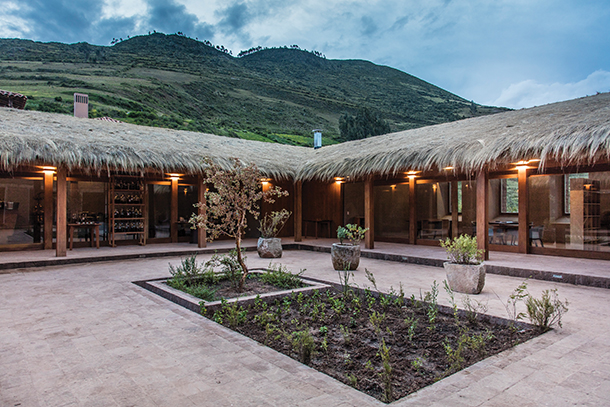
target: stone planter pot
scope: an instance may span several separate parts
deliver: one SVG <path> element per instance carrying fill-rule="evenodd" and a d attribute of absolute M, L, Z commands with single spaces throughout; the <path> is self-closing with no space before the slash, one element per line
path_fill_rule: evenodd
<path fill-rule="evenodd" d="M 334 243 L 331 248 L 331 258 L 333 266 L 335 270 L 356 270 L 359 264 L 361 251 L 359 245 L 344 244 Z"/>
<path fill-rule="evenodd" d="M 483 289 L 485 282 L 485 268 L 484 264 L 475 265 L 461 264 L 457 264 L 446 262 L 445 261 L 444 266 L 446 273 L 448 285 L 454 291 L 467 294 L 479 294 Z"/>
<path fill-rule="evenodd" d="M 259 237 L 257 245 L 257 252 L 261 258 L 282 258 L 282 251 L 281 238 L 267 238 Z"/>

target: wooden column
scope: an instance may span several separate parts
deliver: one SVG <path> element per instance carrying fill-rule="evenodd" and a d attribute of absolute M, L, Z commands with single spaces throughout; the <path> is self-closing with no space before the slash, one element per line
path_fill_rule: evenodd
<path fill-rule="evenodd" d="M 409 179 L 409 244 L 417 244 L 417 202 L 416 185 L 416 181 L 415 176 L 410 176 Z"/>
<path fill-rule="evenodd" d="M 205 193 L 208 186 L 203 182 L 203 177 L 199 177 L 198 182 L 198 203 L 206 203 Z M 201 228 L 197 228 L 198 247 L 203 248 L 207 246 L 207 237 L 206 228 L 205 226 Z M 198 215 L 205 216 L 206 208 L 205 206 L 200 206 L 198 209 Z"/>
<path fill-rule="evenodd" d="M 519 225 L 518 228 L 518 252 L 526 254 L 529 250 L 529 224 L 528 220 L 529 204 L 529 196 L 527 174 L 527 166 L 518 167 L 518 221 Z"/>
<path fill-rule="evenodd" d="M 452 216 L 451 237 L 453 238 L 458 237 L 459 233 L 459 211 L 458 209 L 459 205 L 459 201 L 458 190 L 459 186 L 458 181 L 451 181 L 451 195 L 450 199 L 451 199 Z"/>
<path fill-rule="evenodd" d="M 66 168 L 60 166 L 57 171 L 57 199 L 56 222 L 56 257 L 65 257 L 67 254 L 67 172 Z"/>
<path fill-rule="evenodd" d="M 488 195 L 489 191 L 488 178 L 488 174 L 486 170 L 482 170 L 477 174 L 476 181 L 476 230 L 478 249 L 484 251 L 484 260 L 489 260 L 489 255 L 488 223 Z"/>
<path fill-rule="evenodd" d="M 54 208 L 53 193 L 54 171 L 50 170 L 44 170 L 44 197 L 43 204 L 44 212 L 43 229 L 44 233 L 43 238 L 44 250 L 50 250 L 53 246 L 53 222 Z"/>
<path fill-rule="evenodd" d="M 364 189 L 364 204 L 365 224 L 365 228 L 369 229 L 365 236 L 365 249 L 374 249 L 374 184 L 373 177 L 370 177 L 365 180 Z"/>
<path fill-rule="evenodd" d="M 178 177 L 171 177 L 171 192 L 170 215 L 170 234 L 172 243 L 176 243 L 178 240 L 178 224 L 177 226 L 178 218 Z"/>
<path fill-rule="evenodd" d="M 293 215 L 294 225 L 294 242 L 302 242 L 302 181 L 296 181 L 294 184 L 294 211 Z"/>

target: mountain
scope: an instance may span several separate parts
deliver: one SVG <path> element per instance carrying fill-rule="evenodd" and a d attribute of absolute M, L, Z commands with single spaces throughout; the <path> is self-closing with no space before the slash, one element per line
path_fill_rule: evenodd
<path fill-rule="evenodd" d="M 494 113 L 505 109 L 478 105 L 401 71 L 362 60 L 329 60 L 320 55 L 293 47 L 262 49 L 237 57 L 230 56 L 223 48 L 180 35 L 155 33 L 126 39 L 108 47 L 86 44 L 43 43 L 18 39 L 0 39 L 0 88 L 28 95 L 27 109 L 72 114 L 73 92 L 86 93 L 90 99 L 90 117 L 108 116 L 132 123 L 214 133 L 229 136 L 302 145 L 312 145 L 312 129 L 323 128 L 325 144 L 339 141 L 338 120 L 344 113 L 353 114 L 365 107 L 379 114 L 396 131 Z"/>

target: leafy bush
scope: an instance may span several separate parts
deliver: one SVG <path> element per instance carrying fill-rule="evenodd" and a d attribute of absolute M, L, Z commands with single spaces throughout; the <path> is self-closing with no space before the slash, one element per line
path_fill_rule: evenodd
<path fill-rule="evenodd" d="M 462 235 L 453 239 L 440 240 L 440 244 L 446 251 L 450 263 L 463 264 L 472 264 L 476 265 L 481 263 L 483 258 L 483 251 L 477 249 L 477 242 L 476 237 L 472 237 L 467 235 Z"/>
<path fill-rule="evenodd" d="M 547 332 L 556 323 L 562 328 L 562 315 L 568 311 L 567 305 L 569 305 L 568 301 L 562 302 L 559 299 L 557 293 L 557 289 L 547 289 L 542 292 L 542 297 L 538 299 L 529 294 L 525 302 L 527 309 L 528 316 L 532 324 L 536 325 L 541 332 Z"/>
<path fill-rule="evenodd" d="M 345 227 L 339 226 L 337 230 L 337 236 L 340 242 L 340 244 L 344 244 L 344 240 L 349 240 L 351 245 L 358 245 L 364 237 L 366 232 L 370 229 L 366 228 L 363 228 L 358 225 L 352 224 L 346 224 Z"/>
<path fill-rule="evenodd" d="M 179 280 L 186 282 L 187 285 L 190 285 L 194 283 L 194 281 L 200 277 L 203 271 L 203 267 L 197 263 L 196 259 L 196 255 L 193 255 L 182 260 L 179 266 L 175 267 L 169 264 L 169 271 L 172 276 L 172 280 L 178 281 Z"/>
<path fill-rule="evenodd" d="M 280 264 L 276 265 L 270 264 L 268 269 L 260 276 L 261 280 L 276 287 L 284 289 L 290 289 L 303 287 L 304 285 L 300 277 L 305 270 L 304 269 L 296 274 L 292 274 L 287 268 L 287 267 Z"/>

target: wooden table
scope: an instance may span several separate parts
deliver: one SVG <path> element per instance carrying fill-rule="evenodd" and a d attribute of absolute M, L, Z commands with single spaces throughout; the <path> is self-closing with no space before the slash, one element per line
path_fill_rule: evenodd
<path fill-rule="evenodd" d="M 73 248 L 73 235 L 75 229 L 89 229 L 90 233 L 91 247 L 93 247 L 94 235 L 95 235 L 96 248 L 99 249 L 99 245 L 100 241 L 99 236 L 99 229 L 100 223 L 75 223 L 73 224 L 68 224 L 69 248 L 71 251 Z"/>
<path fill-rule="evenodd" d="M 318 236 L 318 229 L 320 225 L 323 226 L 327 226 L 328 230 L 328 238 L 332 237 L 331 234 L 331 230 L 332 220 L 315 219 L 313 220 L 303 220 L 304 224 L 304 230 L 303 237 L 307 238 L 307 227 L 308 223 L 313 223 L 315 228 L 315 237 L 317 240 Z"/>

